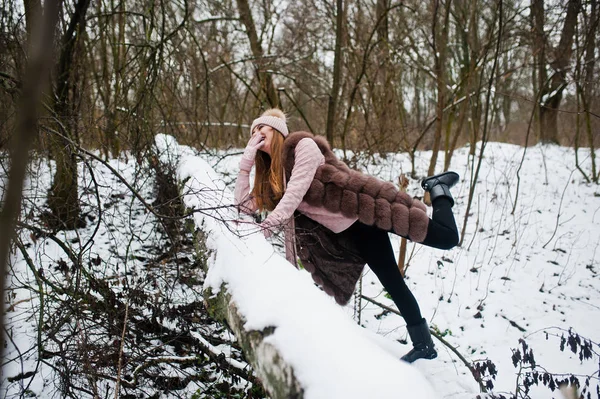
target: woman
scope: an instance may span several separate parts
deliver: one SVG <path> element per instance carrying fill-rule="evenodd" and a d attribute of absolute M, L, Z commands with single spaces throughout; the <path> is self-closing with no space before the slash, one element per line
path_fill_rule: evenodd
<path fill-rule="evenodd" d="M 399 191 L 391 184 L 350 169 L 335 157 L 324 138 L 305 132 L 289 133 L 283 112 L 272 108 L 252 122 L 251 136 L 240 163 L 240 169 L 235 188 L 235 201 L 240 210 L 250 214 L 260 211 L 271 211 L 261 225 L 266 238 L 275 230 L 286 228 L 286 258 L 295 265 L 298 256 L 304 268 L 311 273 L 316 283 L 341 304 L 348 302 L 366 262 L 374 272 L 395 303 L 406 322 L 414 348 L 401 359 L 411 363 L 419 358 L 432 359 L 437 356 L 426 321 L 421 315 L 418 304 L 399 271 L 388 235 L 391 232 L 431 247 L 449 249 L 458 244 L 458 234 L 452 210 L 454 202 L 449 190 L 458 180 L 458 175 L 452 171 L 426 178 L 421 186 L 430 193 L 433 209 L 432 220 L 427 216 L 424 204 Z M 254 186 L 250 192 L 249 173 L 256 166 Z"/>

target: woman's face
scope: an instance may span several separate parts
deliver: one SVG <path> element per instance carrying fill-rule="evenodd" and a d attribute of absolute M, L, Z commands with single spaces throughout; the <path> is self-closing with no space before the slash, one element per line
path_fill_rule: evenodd
<path fill-rule="evenodd" d="M 264 144 L 259 150 L 271 155 L 271 144 L 275 133 L 274 129 L 269 126 L 260 124 L 253 129 L 252 136 L 258 134 L 263 137 Z"/>

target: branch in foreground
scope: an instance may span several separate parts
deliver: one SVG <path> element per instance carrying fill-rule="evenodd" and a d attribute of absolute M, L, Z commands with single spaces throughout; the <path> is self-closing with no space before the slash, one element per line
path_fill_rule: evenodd
<path fill-rule="evenodd" d="M 17 128 L 12 147 L 8 187 L 1 200 L 3 204 L 0 213 L 0 298 L 5 298 L 5 278 L 7 273 L 10 248 L 15 224 L 21 210 L 23 190 L 27 166 L 29 159 L 29 150 L 37 134 L 37 127 L 43 88 L 47 83 L 48 73 L 52 64 L 53 40 L 60 7 L 58 1 L 44 1 L 44 13 L 42 22 L 35 31 L 34 39 L 29 45 L 29 59 L 23 87 L 19 101 Z M 0 335 L 0 352 L 4 362 L 4 337 Z M 0 312 L 0 331 L 3 331 L 4 323 L 4 312 Z"/>

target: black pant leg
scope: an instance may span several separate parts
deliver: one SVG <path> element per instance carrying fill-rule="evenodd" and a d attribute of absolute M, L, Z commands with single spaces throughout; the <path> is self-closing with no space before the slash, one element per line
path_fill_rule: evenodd
<path fill-rule="evenodd" d="M 439 197 L 433 204 L 433 212 L 432 219 L 430 219 L 426 236 L 422 244 L 428 246 L 440 249 L 450 249 L 456 246 L 459 241 L 459 236 L 454 216 L 450 202 L 447 198 Z"/>
<path fill-rule="evenodd" d="M 420 323 L 422 318 L 418 303 L 416 299 L 406 284 L 398 268 L 389 237 L 388 232 L 357 222 L 348 228 L 361 255 L 365 260 L 370 268 L 375 273 L 379 280 L 390 295 L 408 325 L 415 325 Z"/>

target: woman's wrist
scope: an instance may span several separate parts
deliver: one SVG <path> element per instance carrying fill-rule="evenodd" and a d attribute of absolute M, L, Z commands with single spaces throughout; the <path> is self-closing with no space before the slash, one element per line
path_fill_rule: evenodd
<path fill-rule="evenodd" d="M 254 164 L 254 159 L 250 159 L 243 157 L 242 158 L 240 162 L 240 170 L 242 171 L 250 172 Z"/>

